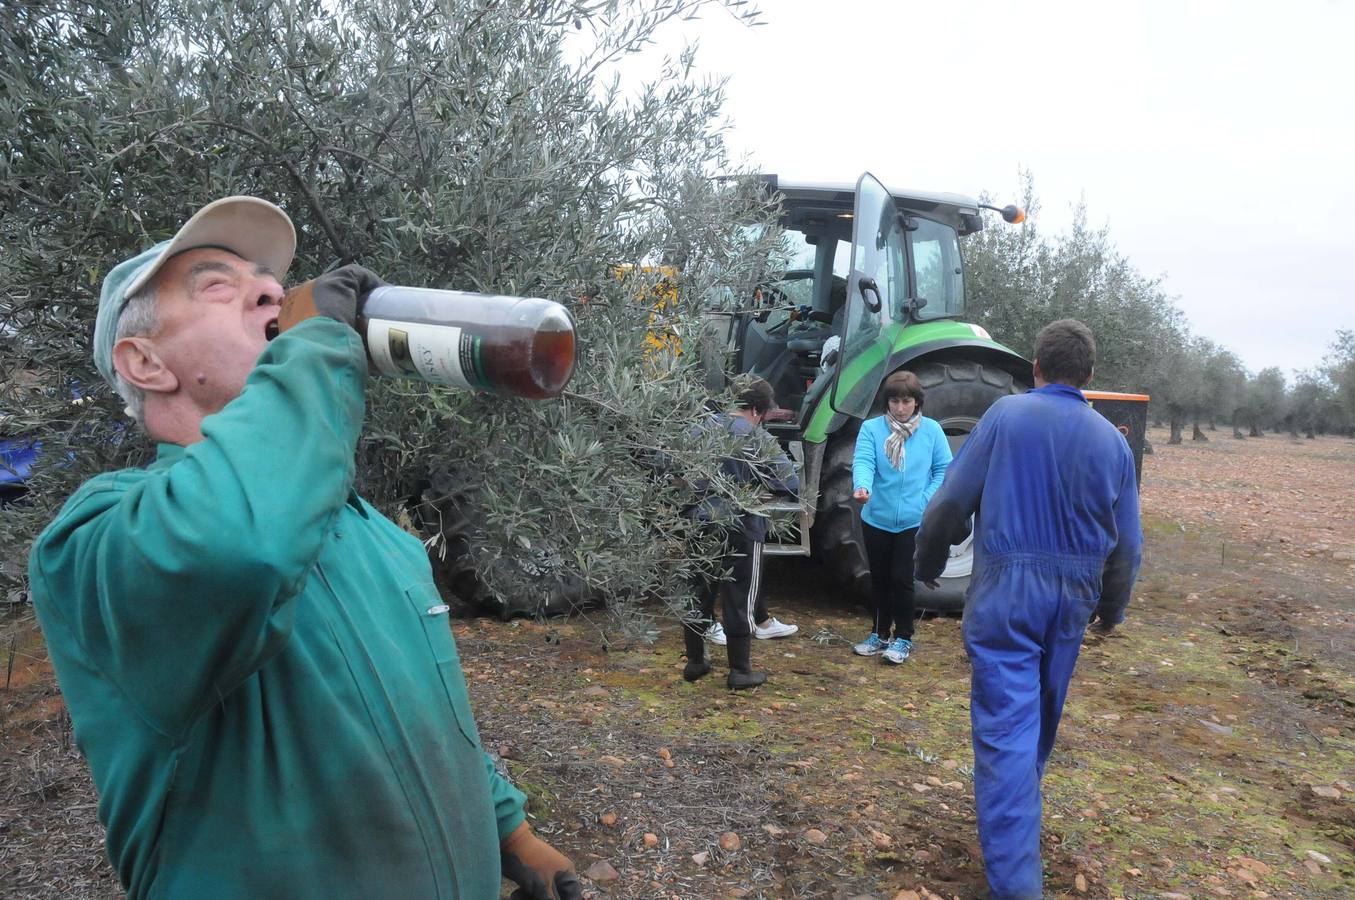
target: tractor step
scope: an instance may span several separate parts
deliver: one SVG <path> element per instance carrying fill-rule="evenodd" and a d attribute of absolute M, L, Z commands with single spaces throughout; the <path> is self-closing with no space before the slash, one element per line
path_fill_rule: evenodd
<path fill-rule="evenodd" d="M 807 511 L 799 499 L 789 499 L 784 496 L 762 505 L 761 510 L 767 514 L 792 514 L 796 515 L 794 531 L 798 541 L 769 541 L 763 544 L 763 556 L 810 556 L 810 527 L 813 521 L 811 511 Z M 803 448 L 801 441 L 790 441 L 787 448 L 793 461 L 802 485 L 805 483 L 805 466 Z"/>

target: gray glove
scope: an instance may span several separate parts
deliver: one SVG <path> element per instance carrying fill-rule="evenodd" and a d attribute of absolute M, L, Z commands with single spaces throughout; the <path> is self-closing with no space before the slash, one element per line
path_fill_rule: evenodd
<path fill-rule="evenodd" d="M 351 264 L 329 272 L 288 291 L 283 301 L 277 324 L 280 333 L 309 318 L 320 316 L 333 318 L 355 328 L 364 302 L 371 291 L 385 283 L 379 276 L 362 266 Z"/>

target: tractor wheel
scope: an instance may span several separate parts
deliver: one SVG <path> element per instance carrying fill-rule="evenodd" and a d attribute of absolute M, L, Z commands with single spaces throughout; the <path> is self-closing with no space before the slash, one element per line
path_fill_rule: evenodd
<path fill-rule="evenodd" d="M 819 504 L 811 534 L 812 554 L 833 573 L 838 584 L 868 603 L 870 595 L 870 575 L 861 534 L 858 505 L 853 499 L 852 466 L 856 436 L 861 422 L 853 421 L 831 437 L 825 455 L 819 485 Z"/>
<path fill-rule="evenodd" d="M 984 413 L 997 400 L 1005 396 L 1023 393 L 1031 386 L 1017 381 L 1009 372 L 964 359 L 920 364 L 914 370 L 925 392 L 924 415 L 937 420 L 947 436 L 952 453 L 957 452 Z M 973 562 L 972 536 L 951 549 L 950 559 L 935 591 L 920 584 L 914 585 L 919 607 L 941 611 L 961 611 L 969 585 Z"/>
<path fill-rule="evenodd" d="M 835 435 L 826 453 L 820 487 L 820 503 L 811 542 L 819 559 L 829 566 L 842 583 L 866 600 L 869 596 L 869 570 L 861 537 L 859 511 L 852 495 L 851 466 L 858 423 L 854 423 Z M 1022 393 L 1028 387 L 1003 370 L 965 360 L 921 363 L 912 369 L 925 390 L 923 414 L 938 421 L 948 438 L 952 452 L 957 451 L 989 406 L 1003 396 Z M 915 593 L 918 608 L 948 612 L 962 610 L 973 565 L 972 538 L 951 549 L 951 559 L 936 591 L 917 583 Z"/>

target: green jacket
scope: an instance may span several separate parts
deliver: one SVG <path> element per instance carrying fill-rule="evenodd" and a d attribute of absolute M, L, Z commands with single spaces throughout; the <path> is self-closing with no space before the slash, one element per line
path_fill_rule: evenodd
<path fill-rule="evenodd" d="M 110 857 L 131 897 L 207 898 L 497 898 L 501 886 L 499 844 L 523 819 L 523 795 L 497 774 L 480 746 L 448 620 L 421 544 L 353 493 L 354 452 L 364 413 L 365 353 L 355 332 L 326 318 L 302 323 L 267 346 L 240 397 L 202 423 L 204 440 L 186 448 L 163 444 L 153 465 L 96 476 L 78 490 L 35 544 L 30 560 L 32 595 L 81 749 L 91 765 Z"/>

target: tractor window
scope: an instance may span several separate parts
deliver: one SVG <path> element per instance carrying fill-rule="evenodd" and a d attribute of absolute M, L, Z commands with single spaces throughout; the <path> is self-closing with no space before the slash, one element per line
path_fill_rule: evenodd
<path fill-rule="evenodd" d="M 918 229 L 910 234 L 915 272 L 916 296 L 924 298 L 929 302 L 918 314 L 919 319 L 931 319 L 962 315 L 964 294 L 962 268 L 956 232 L 950 227 L 931 220 L 918 217 Z"/>

